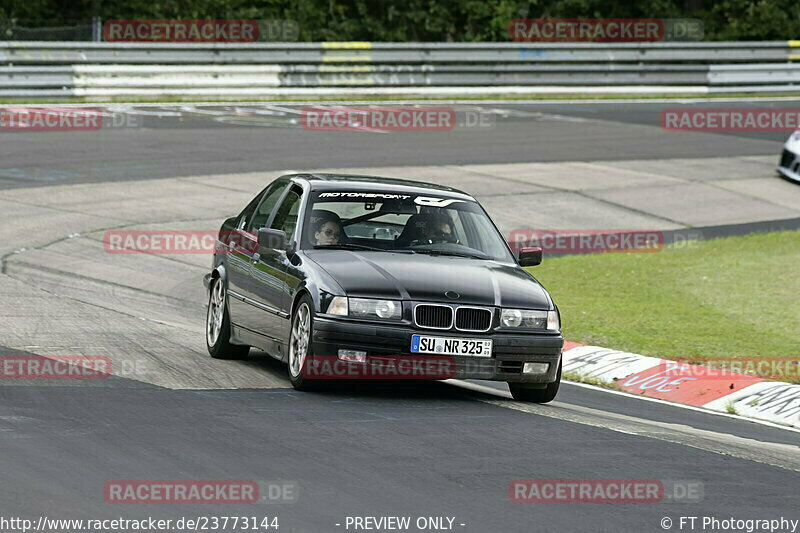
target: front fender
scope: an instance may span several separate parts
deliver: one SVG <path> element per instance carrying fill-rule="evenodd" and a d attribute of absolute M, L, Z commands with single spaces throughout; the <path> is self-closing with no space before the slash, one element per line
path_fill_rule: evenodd
<path fill-rule="evenodd" d="M 210 290 L 211 280 L 219 278 L 223 280 L 227 285 L 227 277 L 226 270 L 224 264 L 219 264 L 209 273 L 203 276 L 203 283 L 207 293 Z"/>
<path fill-rule="evenodd" d="M 345 292 L 332 276 L 319 265 L 308 257 L 303 257 L 301 261 L 305 261 L 307 266 L 304 269 L 304 275 L 291 295 L 292 299 L 292 304 L 289 310 L 292 314 L 303 294 L 308 294 L 311 298 L 314 304 L 314 311 L 318 313 L 327 308 L 330 301 L 334 296 L 346 296 Z"/>

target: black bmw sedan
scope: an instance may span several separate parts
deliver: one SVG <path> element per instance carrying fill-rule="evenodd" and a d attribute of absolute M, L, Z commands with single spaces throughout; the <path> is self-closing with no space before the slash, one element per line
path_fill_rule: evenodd
<path fill-rule="evenodd" d="M 203 279 L 209 293 L 206 334 L 210 356 L 225 359 L 244 358 L 253 346 L 288 364 L 289 379 L 295 388 L 308 391 L 324 379 L 386 378 L 439 379 L 481 379 L 506 381 L 515 400 L 549 403 L 556 395 L 560 384 L 562 340 L 559 312 L 547 291 L 523 267 L 541 263 L 541 249 L 527 248 L 514 255 L 488 215 L 473 197 L 455 189 L 422 182 L 366 176 L 319 174 L 297 174 L 280 177 L 258 194 L 238 216 L 226 220 L 220 230 L 211 272 Z"/>

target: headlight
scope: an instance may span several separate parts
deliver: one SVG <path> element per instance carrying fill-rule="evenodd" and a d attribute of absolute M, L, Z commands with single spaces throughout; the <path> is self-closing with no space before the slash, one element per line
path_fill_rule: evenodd
<path fill-rule="evenodd" d="M 402 316 L 402 306 L 400 302 L 389 300 L 368 299 L 360 298 L 349 298 L 340 296 L 333 298 L 328 309 L 328 314 L 361 318 L 375 318 L 389 320 L 399 320 Z"/>
<path fill-rule="evenodd" d="M 556 330 L 560 329 L 559 319 L 556 311 L 521 310 L 517 309 L 502 309 L 500 322 L 503 327 L 545 330 Z"/>

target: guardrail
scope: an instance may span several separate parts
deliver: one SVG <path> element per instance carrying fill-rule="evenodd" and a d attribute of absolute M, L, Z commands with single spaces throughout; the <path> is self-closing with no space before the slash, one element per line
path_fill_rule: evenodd
<path fill-rule="evenodd" d="M 283 94 L 444 93 L 554 92 L 560 87 L 566 92 L 669 92 L 699 93 L 735 91 L 800 91 L 800 62 L 800 41 L 771 42 L 655 43 L 373 43 L 364 42 L 223 44 L 26 42 L 0 42 L 0 98 L 107 97 L 128 97 L 168 95 L 199 95 L 227 97 Z"/>

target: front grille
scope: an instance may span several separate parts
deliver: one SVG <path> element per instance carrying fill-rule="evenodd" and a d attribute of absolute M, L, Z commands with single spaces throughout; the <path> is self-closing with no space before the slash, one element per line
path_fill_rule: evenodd
<path fill-rule="evenodd" d="M 418 305 L 415 309 L 414 315 L 416 324 L 421 327 L 440 329 L 450 329 L 453 321 L 453 309 L 447 306 L 433 305 Z"/>
<path fill-rule="evenodd" d="M 794 159 L 794 154 L 788 150 L 784 149 L 782 153 L 781 161 L 779 166 L 786 168 L 791 168 L 791 165 Z"/>
<path fill-rule="evenodd" d="M 465 307 L 461 307 L 456 310 L 456 329 L 466 331 L 486 331 L 491 327 L 492 313 L 489 309 Z"/>

